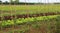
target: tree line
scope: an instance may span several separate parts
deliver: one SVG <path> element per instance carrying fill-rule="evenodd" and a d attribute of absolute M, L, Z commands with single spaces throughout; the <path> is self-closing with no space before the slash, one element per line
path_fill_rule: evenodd
<path fill-rule="evenodd" d="M 13 4 L 18 5 L 26 5 L 24 4 L 28 5 L 32 5 L 39 4 L 44 4 L 42 3 L 31 3 L 19 2 L 10 2 L 6 1 L 4 2 L 0 1 L 0 4 L 9 5 L 10 4 L 15 5 Z"/>
<path fill-rule="evenodd" d="M 31 3 L 19 2 L 9 2 L 7 1 L 3 2 L 0 0 L 0 6 L 1 4 L 8 5 L 10 4 L 15 5 L 13 4 L 18 5 L 26 5 L 24 4 L 29 5 L 41 4 L 46 4 L 44 3 Z M 60 3 L 52 3 L 55 4 L 60 4 Z"/>

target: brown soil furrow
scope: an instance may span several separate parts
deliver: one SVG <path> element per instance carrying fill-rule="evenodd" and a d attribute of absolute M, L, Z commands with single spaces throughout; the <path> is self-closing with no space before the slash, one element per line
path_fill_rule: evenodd
<path fill-rule="evenodd" d="M 55 15 L 59 15 L 60 13 L 60 12 L 55 13 L 53 12 L 47 12 L 49 13 L 45 13 L 35 14 L 31 14 L 19 15 L 7 16 L 0 17 L 0 21 L 5 20 L 11 20 L 16 18 L 16 19 L 20 18 L 24 18 L 33 17 L 44 16 Z"/>

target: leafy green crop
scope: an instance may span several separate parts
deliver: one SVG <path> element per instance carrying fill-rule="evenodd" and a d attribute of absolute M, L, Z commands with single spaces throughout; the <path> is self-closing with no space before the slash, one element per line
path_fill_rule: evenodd
<path fill-rule="evenodd" d="M 42 21 L 52 21 L 49 19 L 53 19 L 51 20 L 55 19 L 55 21 L 58 17 L 59 16 L 60 17 L 59 15 L 54 15 L 56 16 L 49 16 L 37 17 L 32 18 L 34 17 L 30 18 L 23 19 L 25 18 L 20 18 L 15 20 L 11 20 L 3 21 L 2 22 L 0 25 L 3 27 L 4 27 L 17 24 L 21 24 L 25 23 L 30 22 Z"/>

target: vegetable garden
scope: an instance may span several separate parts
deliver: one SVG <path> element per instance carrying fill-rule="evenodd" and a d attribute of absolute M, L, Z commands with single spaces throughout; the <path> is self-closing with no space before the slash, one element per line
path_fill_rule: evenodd
<path fill-rule="evenodd" d="M 53 4 L 48 4 L 44 5 L 0 5 L 0 33 L 60 33 L 60 4 L 55 4 L 57 5 Z"/>

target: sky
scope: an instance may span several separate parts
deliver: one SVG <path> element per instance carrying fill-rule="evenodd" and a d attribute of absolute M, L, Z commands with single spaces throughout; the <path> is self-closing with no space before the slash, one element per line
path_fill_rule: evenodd
<path fill-rule="evenodd" d="M 60 0 L 19 0 L 19 2 L 26 2 L 37 3 L 39 2 L 44 3 L 50 3 L 59 2 L 60 4 Z M 10 2 L 10 0 L 0 0 L 3 2 L 7 1 Z"/>

